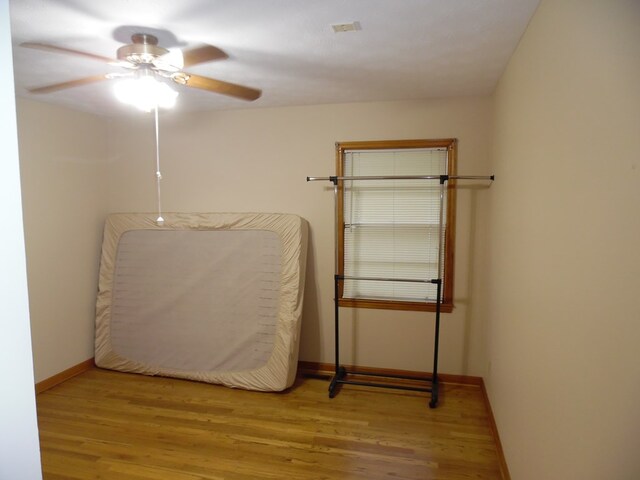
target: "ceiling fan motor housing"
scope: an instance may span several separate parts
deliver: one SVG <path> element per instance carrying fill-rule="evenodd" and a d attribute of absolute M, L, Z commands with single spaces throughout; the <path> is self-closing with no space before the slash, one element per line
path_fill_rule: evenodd
<path fill-rule="evenodd" d="M 158 46 L 158 40 L 154 35 L 140 33 L 132 35 L 132 44 L 120 47 L 117 51 L 117 58 L 123 61 L 127 61 L 134 64 L 151 64 L 155 59 L 168 53 L 167 49 Z"/>

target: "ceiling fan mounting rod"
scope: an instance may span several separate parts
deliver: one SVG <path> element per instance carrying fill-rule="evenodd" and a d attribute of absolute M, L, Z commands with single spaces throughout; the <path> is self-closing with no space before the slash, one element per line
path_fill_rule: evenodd
<path fill-rule="evenodd" d="M 131 36 L 131 41 L 135 44 L 158 45 L 158 40 L 156 36 L 150 34 L 140 33 L 136 33 Z"/>

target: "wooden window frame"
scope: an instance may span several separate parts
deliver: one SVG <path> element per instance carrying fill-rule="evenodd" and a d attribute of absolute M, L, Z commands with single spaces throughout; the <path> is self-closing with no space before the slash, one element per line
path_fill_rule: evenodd
<path fill-rule="evenodd" d="M 336 142 L 336 170 L 338 178 L 344 174 L 344 152 L 350 150 L 412 149 L 419 148 L 448 148 L 448 175 L 456 175 L 457 151 L 457 140 L 453 138 L 441 139 L 397 140 Z M 452 312 L 453 308 L 454 262 L 456 211 L 456 195 L 455 180 L 448 180 L 446 184 L 447 190 L 447 217 L 445 233 L 444 267 L 443 284 L 443 299 L 441 305 L 441 312 L 448 313 Z M 436 312 L 436 302 L 413 302 L 397 300 L 382 300 L 343 298 L 343 282 L 339 282 L 339 306 L 344 307 L 381 309 L 390 310 L 419 311 Z M 344 198 L 343 181 L 339 180 L 337 184 L 337 213 L 336 217 L 338 266 L 338 275 L 344 275 Z"/>

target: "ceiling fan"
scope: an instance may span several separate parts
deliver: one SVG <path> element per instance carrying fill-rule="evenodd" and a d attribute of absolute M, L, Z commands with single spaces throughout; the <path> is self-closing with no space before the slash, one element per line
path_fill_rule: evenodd
<path fill-rule="evenodd" d="M 144 33 L 136 33 L 131 36 L 132 43 L 121 47 L 117 51 L 117 60 L 99 55 L 43 43 L 27 42 L 21 44 L 23 47 L 84 57 L 122 67 L 129 71 L 125 73 L 109 73 L 102 75 L 97 75 L 35 88 L 28 90 L 32 93 L 48 93 L 69 88 L 93 83 L 112 78 L 131 77 L 135 78 L 146 77 L 159 77 L 167 79 L 181 85 L 250 101 L 258 99 L 261 95 L 261 90 L 185 72 L 183 68 L 211 61 L 229 58 L 227 54 L 218 48 L 210 45 L 203 45 L 184 51 L 171 51 L 158 45 L 158 38 L 152 34 Z"/>

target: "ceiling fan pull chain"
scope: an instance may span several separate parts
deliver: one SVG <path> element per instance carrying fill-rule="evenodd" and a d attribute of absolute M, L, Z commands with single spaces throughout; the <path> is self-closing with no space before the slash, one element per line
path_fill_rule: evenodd
<path fill-rule="evenodd" d="M 161 188 L 160 184 L 162 179 L 162 175 L 160 169 L 159 142 L 159 131 L 158 110 L 158 106 L 156 103 L 155 108 L 155 129 L 156 151 L 156 176 L 157 194 L 158 216 L 155 223 L 159 226 L 164 226 L 164 218 L 162 217 L 161 198 Z"/>

